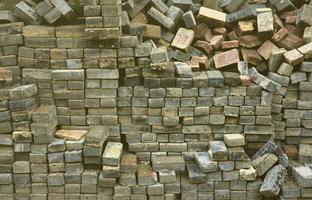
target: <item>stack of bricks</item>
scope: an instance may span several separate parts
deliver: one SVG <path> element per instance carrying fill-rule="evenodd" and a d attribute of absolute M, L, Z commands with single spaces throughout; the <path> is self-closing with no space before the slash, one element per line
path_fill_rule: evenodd
<path fill-rule="evenodd" d="M 56 42 L 54 29 L 53 27 L 29 26 L 23 26 L 23 35 L 25 39 L 25 46 L 19 48 L 19 54 L 18 63 L 22 70 L 22 81 L 25 83 L 35 83 L 38 87 L 38 95 L 40 103 L 44 103 L 54 104 L 52 92 L 52 86 L 51 82 L 52 80 L 50 60 L 50 48 L 56 47 Z"/>
<path fill-rule="evenodd" d="M 52 70 L 52 79 L 53 95 L 56 102 L 58 114 L 58 120 L 60 125 L 67 126 L 82 126 L 86 125 L 86 110 L 84 106 L 84 93 L 85 83 L 84 78 L 85 74 L 83 69 L 70 69 L 66 70 Z"/>
<path fill-rule="evenodd" d="M 8 134 L 12 132 L 12 127 L 10 122 L 11 116 L 9 111 L 3 111 L 0 113 L 1 115 L 1 123 L 0 146 L 1 150 L 0 155 L 0 187 L 1 193 L 5 194 L 7 193 L 11 194 L 14 193 L 13 184 L 13 172 L 14 150 L 14 145 L 12 135 Z"/>
<path fill-rule="evenodd" d="M 33 121 L 31 125 L 31 129 L 33 136 L 33 143 L 36 144 L 50 144 L 51 141 L 52 143 L 54 136 L 55 131 L 56 133 L 57 119 L 57 111 L 54 105 L 42 105 L 35 110 L 34 111 L 32 115 L 33 117 Z"/>
<path fill-rule="evenodd" d="M 130 86 L 141 85 L 142 80 L 142 71 L 144 67 L 149 67 L 150 60 L 149 57 L 151 49 L 151 44 L 141 43 L 137 36 L 122 36 L 120 39 L 121 47 L 118 51 L 118 67 L 120 75 L 120 81 L 123 86 Z"/>
<path fill-rule="evenodd" d="M 10 90 L 10 99 L 9 104 L 13 122 L 12 121 L 12 125 L 13 131 L 30 131 L 31 126 L 30 128 L 32 118 L 32 114 L 33 110 L 37 105 L 37 101 L 36 97 L 37 93 L 37 87 L 34 83 L 29 85 L 24 85 L 16 87 Z"/>
<path fill-rule="evenodd" d="M 89 38 L 93 40 L 105 40 L 102 42 L 106 42 L 114 46 L 119 46 L 119 38 L 121 31 L 121 11 L 122 13 L 121 4 L 121 0 L 101 0 L 99 1 L 85 1 L 83 7 L 86 26 L 85 31 Z"/>
<path fill-rule="evenodd" d="M 270 114 L 271 110 L 267 92 L 262 91 L 260 87 L 254 85 L 249 87 L 240 86 L 236 87 L 232 87 L 226 86 L 218 88 L 209 87 L 203 88 L 159 88 L 151 89 L 138 86 L 132 88 L 120 87 L 118 91 L 117 107 L 119 115 L 121 127 L 121 134 L 124 134 L 126 140 L 129 145 L 129 150 L 138 153 L 158 151 L 169 152 L 183 152 L 193 150 L 203 150 L 209 146 L 205 143 L 213 138 L 219 139 L 223 139 L 223 134 L 230 133 L 244 133 L 246 137 L 248 152 L 251 154 L 273 136 L 273 127 L 270 120 Z"/>
<path fill-rule="evenodd" d="M 85 106 L 88 110 L 87 121 L 88 125 L 99 124 L 104 124 L 108 126 L 118 126 L 118 120 L 116 106 L 117 89 L 119 85 L 118 81 L 119 79 L 119 73 L 117 67 L 117 49 L 84 49 L 85 62 L 92 62 L 91 65 L 85 65 L 86 69 L 86 78 L 85 101 Z"/>
<path fill-rule="evenodd" d="M 48 165 L 48 155 L 47 157 L 48 151 L 48 144 L 32 144 L 31 149 L 31 151 L 29 155 L 30 164 L 31 180 L 31 186 L 32 192 L 31 197 L 36 198 L 38 195 L 38 198 L 43 198 L 47 196 L 48 191 L 47 178 L 49 170 Z"/>
<path fill-rule="evenodd" d="M 125 179 L 129 178 L 130 179 L 132 177 L 121 177 L 121 164 L 120 166 L 121 157 L 123 150 L 123 145 L 120 143 L 112 142 L 108 142 L 103 153 L 102 158 L 102 165 L 103 165 L 100 177 L 100 182 L 102 187 L 105 186 L 109 188 L 113 188 L 116 184 L 118 179 L 120 178 L 120 179 L 124 178 Z M 108 181 L 107 182 L 107 183 L 104 182 Z"/>
<path fill-rule="evenodd" d="M 272 60 L 275 59 L 275 63 L 280 67 L 271 70 L 277 72 L 270 72 L 271 76 L 271 79 L 281 84 L 283 87 L 279 92 L 274 94 L 272 100 L 272 121 L 275 125 L 275 139 L 283 143 L 283 148 L 292 159 L 298 159 L 298 153 L 304 157 L 310 153 L 303 153 L 311 147 L 311 137 L 308 136 L 311 128 L 309 124 L 310 120 L 309 114 L 311 109 L 310 86 L 310 72 L 311 62 L 302 60 L 311 58 L 311 53 L 310 48 L 312 43 L 308 43 L 293 50 L 287 51 L 285 50 L 280 52 L 276 51 L 271 54 Z M 283 55 L 285 62 L 278 61 L 278 54 Z M 300 159 L 300 162 L 311 162 L 311 159 L 307 158 L 308 159 Z"/>
<path fill-rule="evenodd" d="M 52 24 L 64 18 L 69 21 L 75 21 L 76 17 L 76 13 L 75 12 L 69 5 L 66 0 L 45 0 L 36 4 L 32 1 L 20 1 L 15 7 L 15 14 L 23 21 L 27 24 L 38 25 L 45 21 L 50 24 Z"/>
<path fill-rule="evenodd" d="M 61 26 L 56 28 L 44 26 L 25 26 L 23 29 L 23 34 L 27 44 L 19 49 L 19 65 L 22 69 L 23 77 L 23 81 L 26 82 L 36 83 L 38 85 L 39 97 L 40 103 L 49 104 L 54 104 L 58 105 L 54 98 L 52 87 L 52 70 L 77 70 L 82 69 L 83 50 L 82 48 L 87 47 L 88 44 L 84 32 L 84 26 L 78 26 Z M 77 85 L 76 86 L 69 85 L 66 91 L 70 90 L 73 93 L 78 93 L 78 90 L 84 90 L 84 84 L 78 80 L 68 80 L 71 81 L 76 81 Z M 68 102 L 64 103 L 64 102 L 64 96 L 59 104 L 68 107 Z M 66 97 L 65 99 L 72 99 L 71 96 L 75 95 L 70 95 L 70 97 Z M 64 123 L 70 124 L 68 119 Z M 82 95 L 79 99 L 83 99 Z M 83 79 L 84 81 L 84 75 L 82 75 Z"/>
<path fill-rule="evenodd" d="M 12 77 L 14 82 L 17 83 L 20 81 L 21 71 L 17 61 L 18 51 L 18 47 L 24 44 L 24 40 L 22 34 L 21 34 L 24 23 L 20 22 L 15 22 L 17 23 L 12 23 L 0 24 L 0 66 L 12 72 L 13 77 Z"/>
<path fill-rule="evenodd" d="M 104 147 L 104 143 L 105 143 L 108 137 L 108 130 L 103 126 L 96 125 L 92 127 L 91 127 L 85 137 L 85 141 L 83 151 L 84 160 L 84 164 L 89 165 L 91 165 L 100 166 L 102 162 L 102 155 Z"/>

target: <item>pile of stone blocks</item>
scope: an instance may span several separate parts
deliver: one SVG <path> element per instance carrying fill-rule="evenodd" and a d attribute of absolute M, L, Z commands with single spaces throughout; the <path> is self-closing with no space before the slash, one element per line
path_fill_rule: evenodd
<path fill-rule="evenodd" d="M 121 134 L 125 136 L 126 142 L 129 143 L 129 150 L 141 154 L 142 151 L 149 152 L 157 151 L 172 152 L 183 152 L 193 150 L 204 150 L 208 148 L 208 141 L 214 138 L 219 139 L 223 139 L 223 134 L 232 133 L 245 133 L 248 153 L 252 154 L 268 140 L 274 136 L 273 127 L 270 120 L 270 95 L 266 92 L 261 90 L 259 86 L 254 85 L 249 87 L 240 86 L 238 87 L 231 87 L 227 86 L 215 88 L 211 87 L 199 88 L 180 88 L 176 87 L 170 88 L 145 88 L 138 86 L 133 88 L 125 87 L 119 87 L 118 92 L 117 106 L 121 127 Z M 132 125 L 127 125 L 130 121 Z M 229 96 L 222 96 L 225 94 Z"/>
<path fill-rule="evenodd" d="M 311 199 L 309 180 L 311 157 L 311 70 L 311 1 L 272 0 L 268 1 L 224 0 L 217 1 L 205 0 L 172 0 L 165 2 L 157 0 L 126 1 L 106 0 L 84 0 L 78 3 L 73 0 L 46 0 L 38 1 L 26 0 L 16 5 L 17 20 L 10 12 L 0 12 L 0 199 L 131 199 L 135 200 L 158 199 Z M 38 108 L 27 107 L 27 99 L 32 99 L 38 95 Z M 84 16 L 75 17 L 71 5 L 78 5 L 75 10 L 81 10 Z M 13 94 L 25 89 L 20 100 Z M 56 27 L 49 25 L 41 26 L 37 24 L 65 25 Z M 22 83 L 16 90 L 15 83 Z M 290 160 L 300 161 L 303 165 Z M 60 18 L 67 18 L 66 22 Z"/>
<path fill-rule="evenodd" d="M 105 127 L 98 125 L 96 125 L 91 127 L 85 137 L 84 147 L 83 148 L 84 164 L 97 165 L 99 165 L 98 166 L 102 164 L 102 155 L 104 148 L 104 144 L 106 141 L 108 137 L 108 131 Z"/>
<path fill-rule="evenodd" d="M 31 1 L 21 1 L 15 5 L 15 14 L 19 19 L 23 21 L 27 24 L 36 25 L 42 24 L 43 22 L 47 22 L 48 24 L 52 24 L 57 22 L 61 20 L 61 19 L 65 19 L 73 23 L 76 19 L 76 15 L 75 11 L 71 8 L 67 1 L 63 0 L 44 0 L 36 4 L 35 2 Z"/>
<path fill-rule="evenodd" d="M 33 117 L 33 121 L 31 125 L 31 131 L 33 135 L 34 138 L 33 143 L 36 144 L 49 144 L 53 141 L 54 135 L 56 131 L 57 121 L 57 111 L 55 106 L 53 105 L 49 106 L 51 105 L 44 106 L 46 105 L 42 105 L 35 110 L 34 111 L 32 115 Z"/>
<path fill-rule="evenodd" d="M 100 1 L 85 1 L 83 7 L 84 14 L 86 27 L 85 31 L 89 39 L 96 40 L 105 40 L 102 42 L 107 42 L 112 44 L 116 44 L 118 47 L 120 32 L 121 34 L 121 14 L 122 10 L 121 5 L 121 0 L 102 0 Z"/>
<path fill-rule="evenodd" d="M 106 179 L 109 183 L 117 183 L 117 179 L 120 178 L 121 183 L 123 179 L 127 179 L 127 178 L 131 179 L 131 175 L 129 178 L 125 174 L 121 179 L 121 163 L 120 163 L 123 150 L 123 145 L 122 143 L 112 142 L 108 142 L 106 145 L 105 149 L 102 156 L 102 164 L 101 179 L 102 184 L 106 182 L 105 181 Z M 109 187 L 114 187 L 114 184 L 113 184 Z M 106 184 L 109 185 L 111 184 Z"/>
<path fill-rule="evenodd" d="M 30 131 L 30 127 L 32 118 L 32 114 L 33 110 L 37 105 L 37 101 L 36 97 L 37 93 L 37 87 L 34 83 L 29 85 L 24 85 L 16 87 L 10 90 L 9 95 L 10 93 L 10 99 L 9 104 L 13 122 L 12 121 L 12 125 L 13 131 Z"/>
<path fill-rule="evenodd" d="M 24 44 L 24 40 L 22 34 L 22 28 L 25 24 L 22 22 L 16 22 L 12 23 L 8 23 L 0 24 L 0 50 L 1 48 L 0 55 L 0 64 L 1 68 L 6 69 L 12 72 L 12 79 L 13 81 L 18 83 L 20 81 L 21 73 L 20 66 L 19 68 L 18 61 L 18 47 L 23 45 Z"/>

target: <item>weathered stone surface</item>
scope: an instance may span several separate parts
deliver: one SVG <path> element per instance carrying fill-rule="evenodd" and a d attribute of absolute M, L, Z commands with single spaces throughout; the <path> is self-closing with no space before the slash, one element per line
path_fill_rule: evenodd
<path fill-rule="evenodd" d="M 288 198 L 296 198 L 300 197 L 300 189 L 299 185 L 296 184 L 294 180 L 290 176 L 286 176 L 282 185 L 282 189 L 281 192 L 283 196 L 283 197 Z"/>
<path fill-rule="evenodd" d="M 252 166 L 256 169 L 258 177 L 263 175 L 278 161 L 278 157 L 276 155 L 272 154 L 266 154 L 252 161 Z"/>
<path fill-rule="evenodd" d="M 17 4 L 16 3 L 15 10 L 15 14 L 22 20 L 26 23 L 28 24 L 37 25 L 41 23 L 41 21 L 40 17 L 35 11 L 35 10 L 23 1 L 22 1 Z"/>
<path fill-rule="evenodd" d="M 168 17 L 166 16 L 158 10 L 156 8 L 152 7 L 148 10 L 147 14 L 154 19 L 160 24 L 166 28 L 166 29 L 170 30 L 174 29 L 175 25 L 174 21 Z"/>
<path fill-rule="evenodd" d="M 3 23 L 12 23 L 17 21 L 16 17 L 15 17 L 11 11 L 0 11 L 0 22 Z"/>
<path fill-rule="evenodd" d="M 299 52 L 304 55 L 304 59 L 308 59 L 312 58 L 312 49 L 311 51 L 312 47 L 312 42 L 309 43 L 304 45 L 299 48 L 298 49 Z"/>
<path fill-rule="evenodd" d="M 55 134 L 55 136 L 61 138 L 71 140 L 78 141 L 82 139 L 88 131 L 86 130 L 68 130 L 62 129 L 64 130 L 58 130 Z"/>
<path fill-rule="evenodd" d="M 239 134 L 227 134 L 225 135 L 224 136 L 224 141 L 227 146 L 244 146 L 245 144 L 245 139 L 243 135 Z"/>
<path fill-rule="evenodd" d="M 259 73 L 258 72 L 255 68 L 249 68 L 249 76 L 251 76 L 253 81 L 263 88 L 271 92 L 277 92 L 282 87 L 279 84 L 271 80 Z"/>
<path fill-rule="evenodd" d="M 210 144 L 210 148 L 208 152 L 210 156 L 213 160 L 227 160 L 228 158 L 228 151 L 224 143 L 225 142 L 219 141 L 211 141 Z"/>
<path fill-rule="evenodd" d="M 304 4 L 299 10 L 299 11 L 297 15 L 296 21 L 296 25 L 303 26 L 312 26 L 312 14 L 311 9 L 312 11 L 312 6 L 310 5 Z"/>
<path fill-rule="evenodd" d="M 251 165 L 249 169 L 240 169 L 239 172 L 240 176 L 240 180 L 245 181 L 252 181 L 256 180 L 257 176 L 256 170 L 255 170 Z"/>
<path fill-rule="evenodd" d="M 186 28 L 191 28 L 195 26 L 196 26 L 196 21 L 192 11 L 189 11 L 183 14 L 183 18 Z"/>
<path fill-rule="evenodd" d="M 102 163 L 103 165 L 112 166 L 118 166 L 120 162 L 122 152 L 123 148 L 123 144 L 121 143 L 112 142 L 108 142 L 105 148 L 102 158 Z"/>
<path fill-rule="evenodd" d="M 263 196 L 268 197 L 273 197 L 278 196 L 278 195 L 280 191 L 286 175 L 286 168 L 281 165 L 276 165 L 278 166 L 274 166 L 266 175 L 260 189 L 260 192 Z"/>
<path fill-rule="evenodd" d="M 207 181 L 207 178 L 206 174 L 202 173 L 199 167 L 195 164 L 187 164 L 187 170 L 188 174 L 189 182 L 193 184 L 198 183 L 203 183 Z"/>
<path fill-rule="evenodd" d="M 152 169 L 152 167 L 148 164 L 138 164 L 138 174 L 137 172 L 138 185 L 151 185 L 157 182 L 157 173 L 155 173 Z"/>
<path fill-rule="evenodd" d="M 53 80 L 63 80 L 67 81 L 84 80 L 84 70 L 53 70 L 52 72 L 52 76 Z"/>
<path fill-rule="evenodd" d="M 102 147 L 108 136 L 108 133 L 104 126 L 94 126 L 90 128 L 88 132 L 85 136 L 85 145 L 95 147 Z"/>
<path fill-rule="evenodd" d="M 218 163 L 214 161 L 211 160 L 208 153 L 206 152 L 196 152 L 195 154 L 195 158 L 196 162 L 200 168 L 200 170 L 204 173 L 214 172 L 218 170 Z"/>
<path fill-rule="evenodd" d="M 299 154 L 298 161 L 302 163 L 307 163 L 307 164 L 311 163 L 312 159 L 312 145 L 308 144 L 300 144 L 299 147 Z"/>
<path fill-rule="evenodd" d="M 297 49 L 294 49 L 289 51 L 285 53 L 284 52 L 284 57 L 285 61 L 289 63 L 291 65 L 297 65 L 303 62 L 304 58 L 304 55 L 300 53 Z"/>
<path fill-rule="evenodd" d="M 184 171 L 185 169 L 185 162 L 183 157 L 181 156 L 167 156 L 169 157 L 163 156 L 156 156 L 152 158 L 152 165 L 154 170 L 157 171 L 167 170 L 180 171 Z"/>
<path fill-rule="evenodd" d="M 174 38 L 171 44 L 171 46 L 181 49 L 185 50 L 186 49 L 190 46 L 193 41 L 195 35 L 194 31 L 190 29 L 180 28 L 179 29 Z"/>
<path fill-rule="evenodd" d="M 273 16 L 272 12 L 264 12 L 262 13 L 258 13 L 257 18 L 257 24 L 258 34 L 260 34 L 260 37 L 270 38 L 273 34 L 274 30 L 274 23 Z"/>
<path fill-rule="evenodd" d="M 121 158 L 120 168 L 121 172 L 130 173 L 135 173 L 137 170 L 137 158 L 135 154 L 123 154 Z"/>
<path fill-rule="evenodd" d="M 10 90 L 10 100 L 21 100 L 26 99 L 30 97 L 35 96 L 37 93 L 37 86 L 34 84 L 30 84 L 32 85 L 25 85 L 13 88 L 14 89 Z"/>
<path fill-rule="evenodd" d="M 208 80 L 208 86 L 213 87 L 223 87 L 224 85 L 224 77 L 220 71 L 207 71 L 206 74 L 207 72 Z"/>
<path fill-rule="evenodd" d="M 164 170 L 166 171 L 161 171 L 157 174 L 159 174 L 159 182 L 163 184 L 170 183 L 176 183 L 177 180 L 175 171 Z"/>
<path fill-rule="evenodd" d="M 292 168 L 292 174 L 297 183 L 302 187 L 303 187 L 307 188 L 312 187 L 312 168 L 309 166 L 296 166 Z"/>
<path fill-rule="evenodd" d="M 197 18 L 200 20 L 204 20 L 213 24 L 217 25 L 221 25 L 221 26 L 225 24 L 227 16 L 226 13 L 225 13 L 208 8 L 204 7 L 200 7 L 200 9 Z"/>

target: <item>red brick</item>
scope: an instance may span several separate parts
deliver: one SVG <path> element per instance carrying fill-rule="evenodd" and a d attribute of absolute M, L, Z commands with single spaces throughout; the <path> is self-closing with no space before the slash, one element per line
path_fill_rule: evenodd
<path fill-rule="evenodd" d="M 262 63 L 262 59 L 261 57 L 257 52 L 257 51 L 253 49 L 249 49 L 243 48 L 242 50 L 241 48 L 241 52 L 244 60 L 253 65 L 260 65 Z"/>
<path fill-rule="evenodd" d="M 240 36 L 239 39 L 240 46 L 246 47 L 248 48 L 252 48 L 260 46 L 262 43 L 261 39 L 258 36 L 254 35 L 243 35 L 245 36 Z"/>
<path fill-rule="evenodd" d="M 277 42 L 281 41 L 282 39 L 288 35 L 289 31 L 285 28 L 284 27 L 282 28 L 273 35 L 272 40 L 272 41 Z"/>
<path fill-rule="evenodd" d="M 222 42 L 221 46 L 223 50 L 224 49 L 229 49 L 238 48 L 239 46 L 238 40 L 233 40 L 229 41 L 226 41 Z"/>
<path fill-rule="evenodd" d="M 269 40 L 266 41 L 258 48 L 257 52 L 266 60 L 268 60 L 271 53 L 272 52 L 278 50 L 279 48 Z"/>
<path fill-rule="evenodd" d="M 237 49 L 233 49 L 216 55 L 215 54 L 214 59 L 215 67 L 218 69 L 234 64 L 239 62 L 240 61 L 239 54 Z"/>

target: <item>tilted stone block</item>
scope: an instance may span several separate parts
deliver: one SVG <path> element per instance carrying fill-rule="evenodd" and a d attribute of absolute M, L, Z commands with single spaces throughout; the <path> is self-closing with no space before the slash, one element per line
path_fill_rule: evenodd
<path fill-rule="evenodd" d="M 102 163 L 103 165 L 112 166 L 118 166 L 120 162 L 122 152 L 123 148 L 123 145 L 120 143 L 112 142 L 108 142 L 105 148 L 102 158 Z"/>
<path fill-rule="evenodd" d="M 312 187 L 312 168 L 309 166 L 294 166 L 291 171 L 293 176 L 295 180 L 301 187 L 308 188 Z"/>
<path fill-rule="evenodd" d="M 195 154 L 195 158 L 196 162 L 199 166 L 202 172 L 205 173 L 214 172 L 218 170 L 218 163 L 215 161 L 211 160 L 208 153 L 206 152 L 196 152 Z"/>
<path fill-rule="evenodd" d="M 226 22 L 227 14 L 222 12 L 218 11 L 208 8 L 204 7 L 200 7 L 200 9 L 197 18 L 200 20 L 208 20 L 206 21 L 216 25 L 220 25 L 223 26 Z"/>
<path fill-rule="evenodd" d="M 192 43 L 195 36 L 195 34 L 193 30 L 183 28 L 179 28 L 179 29 L 174 38 L 171 44 L 172 46 L 180 49 L 184 49 L 184 50 L 188 48 L 191 44 Z"/>
<path fill-rule="evenodd" d="M 268 197 L 273 197 L 278 196 L 279 193 L 283 184 L 286 174 L 286 168 L 281 165 L 276 165 L 278 166 L 274 166 L 266 175 L 260 189 L 260 192 L 263 196 Z"/>
<path fill-rule="evenodd" d="M 227 160 L 228 158 L 228 150 L 223 141 L 211 141 L 210 144 L 210 148 L 208 152 L 210 156 L 213 160 Z"/>
<path fill-rule="evenodd" d="M 276 155 L 272 154 L 266 154 L 252 161 L 252 166 L 256 169 L 258 176 L 262 176 L 263 175 L 278 161 L 278 157 Z"/>
<path fill-rule="evenodd" d="M 193 184 L 199 183 L 203 183 L 207 181 L 207 175 L 202 172 L 201 171 L 199 167 L 195 164 L 191 163 L 193 164 L 187 164 L 187 170 L 188 174 L 189 182 Z"/>
<path fill-rule="evenodd" d="M 19 100 L 26 99 L 30 97 L 35 96 L 37 93 L 37 86 L 33 84 L 29 85 L 25 85 L 17 87 L 11 90 L 10 91 L 10 100 Z"/>
<path fill-rule="evenodd" d="M 41 19 L 39 15 L 35 12 L 35 10 L 23 1 L 22 1 L 17 4 L 16 3 L 15 10 L 15 14 L 22 20 L 26 23 L 29 24 L 37 25 L 41 23 Z"/>

